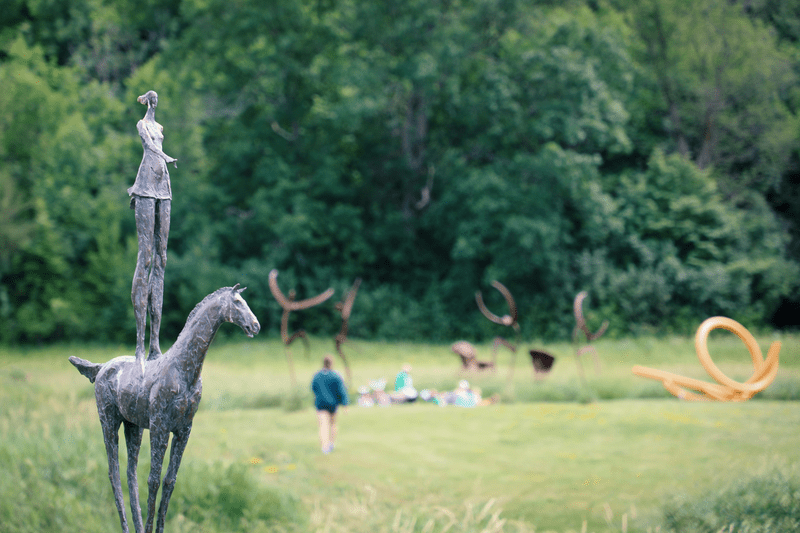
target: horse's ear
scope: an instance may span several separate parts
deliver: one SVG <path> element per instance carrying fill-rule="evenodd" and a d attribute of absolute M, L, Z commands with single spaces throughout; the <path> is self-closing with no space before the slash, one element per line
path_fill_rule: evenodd
<path fill-rule="evenodd" d="M 240 285 L 238 282 L 236 285 L 232 287 L 232 291 L 236 292 L 238 289 Z M 242 291 L 237 291 L 240 292 Z"/>

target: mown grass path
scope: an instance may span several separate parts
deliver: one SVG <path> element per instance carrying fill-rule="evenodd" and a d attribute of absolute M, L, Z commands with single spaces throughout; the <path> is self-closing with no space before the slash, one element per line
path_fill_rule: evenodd
<path fill-rule="evenodd" d="M 195 424 L 194 442 L 186 452 L 191 460 L 248 461 L 263 482 L 299 493 L 309 506 L 323 504 L 357 524 L 364 505 L 377 509 L 457 508 L 469 500 L 477 505 L 495 497 L 509 518 L 518 518 L 545 530 L 579 530 L 584 519 L 594 528 L 606 527 L 606 504 L 619 518 L 624 512 L 643 523 L 655 519 L 662 499 L 678 491 L 696 494 L 764 468 L 798 463 L 797 429 L 800 425 L 800 410 L 795 402 L 752 402 L 744 404 L 691 404 L 668 400 L 624 400 L 585 405 L 549 403 L 502 405 L 470 410 L 422 405 L 364 409 L 355 407 L 340 416 L 340 436 L 337 451 L 324 457 L 318 451 L 312 410 L 289 413 L 274 409 L 209 412 Z"/>

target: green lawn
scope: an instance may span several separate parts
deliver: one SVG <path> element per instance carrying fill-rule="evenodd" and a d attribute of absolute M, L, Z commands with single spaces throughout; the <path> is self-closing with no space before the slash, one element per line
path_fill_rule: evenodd
<path fill-rule="evenodd" d="M 800 460 L 797 433 L 800 411 L 796 397 L 800 380 L 800 350 L 797 337 L 786 336 L 777 383 L 747 403 L 684 403 L 664 392 L 660 385 L 629 374 L 631 365 L 642 364 L 704 378 L 690 339 L 603 340 L 596 345 L 602 361 L 600 376 L 595 374 L 592 360 L 585 361 L 586 387 L 580 381 L 570 344 L 534 344 L 558 357 L 552 373 L 543 381 L 533 381 L 529 361 L 518 357 L 512 386 L 507 385 L 508 352 L 501 352 L 499 373 L 466 377 L 487 392 L 501 392 L 503 400 L 499 405 L 470 409 L 420 404 L 367 409 L 354 406 L 339 416 L 340 433 L 335 453 L 324 457 L 318 450 L 315 417 L 306 388 L 291 391 L 282 345 L 265 337 L 240 342 L 235 336 L 212 345 L 203 373 L 204 396 L 184 458 L 186 473 L 199 465 L 239 465 L 255 476 L 260 486 L 287 494 L 299 502 L 303 522 L 298 531 L 424 531 L 431 518 L 428 531 L 443 531 L 447 524 L 481 523 L 487 531 L 582 531 L 619 531 L 624 517 L 629 532 L 656 528 L 663 499 L 680 492 L 697 498 L 735 479 L 777 467 L 789 469 Z M 122 348 L 56 348 L 0 351 L 0 430 L 10 437 L 0 459 L 11 460 L 22 452 L 13 450 L 44 439 L 75 441 L 95 459 L 72 467 L 80 481 L 98 486 L 97 504 L 117 528 L 91 385 L 66 360 L 73 354 L 98 362 L 126 353 Z M 401 363 L 411 362 L 416 387 L 450 388 L 458 381 L 458 358 L 444 346 L 355 342 L 349 351 L 356 386 L 382 376 L 391 382 Z M 735 336 L 714 333 L 710 352 L 723 372 L 739 380 L 747 379 L 749 356 Z M 299 382 L 307 384 L 331 342 L 313 338 L 311 355 L 307 360 L 299 344 L 294 351 Z M 183 531 L 182 509 L 173 504 L 167 531 Z M 149 447 L 143 447 L 139 473 L 143 498 Z M 283 409 L 293 394 L 300 396 L 302 409 Z M 482 359 L 490 356 L 491 346 L 479 346 Z M 13 481 L 0 476 L 0 488 Z M 759 342 L 765 351 L 770 337 Z M 491 514 L 503 509 L 492 523 Z"/>

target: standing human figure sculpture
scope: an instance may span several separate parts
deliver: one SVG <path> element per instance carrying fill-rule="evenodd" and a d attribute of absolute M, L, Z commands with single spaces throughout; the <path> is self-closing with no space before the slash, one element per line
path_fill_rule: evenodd
<path fill-rule="evenodd" d="M 134 185 L 127 190 L 130 197 L 130 207 L 134 210 L 138 237 L 138 253 L 136 267 L 133 277 L 131 297 L 133 305 L 137 332 L 135 358 L 143 370 L 145 359 L 154 359 L 161 355 L 159 339 L 163 299 L 164 275 L 167 256 L 167 243 L 169 231 L 172 193 L 167 163 L 173 163 L 177 169 L 177 159 L 165 154 L 162 147 L 164 137 L 163 128 L 155 119 L 155 109 L 158 103 L 158 94 L 151 90 L 137 98 L 138 102 L 148 107 L 145 116 L 136 123 L 144 151 Z M 148 313 L 151 327 L 149 354 L 145 350 L 145 333 Z"/>

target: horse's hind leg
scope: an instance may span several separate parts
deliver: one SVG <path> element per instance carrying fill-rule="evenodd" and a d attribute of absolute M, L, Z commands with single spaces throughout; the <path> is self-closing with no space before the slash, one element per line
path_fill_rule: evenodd
<path fill-rule="evenodd" d="M 128 457 L 127 475 L 128 483 L 130 504 L 135 533 L 143 533 L 143 525 L 138 490 L 137 471 L 138 459 L 143 433 L 143 429 L 136 425 L 124 420 L 124 426 Z"/>
<path fill-rule="evenodd" d="M 172 493 L 176 482 L 177 474 L 181 461 L 191 430 L 191 425 L 173 434 L 170 459 L 168 469 L 163 482 L 162 497 L 159 507 L 156 531 L 162 533 L 164 528 L 165 518 Z"/>
<path fill-rule="evenodd" d="M 100 419 L 108 458 L 109 476 L 112 487 L 116 505 L 119 515 L 122 529 L 124 533 L 129 533 L 124 507 L 119 467 L 119 457 L 118 452 L 119 438 L 118 431 L 122 420 L 118 413 L 111 413 L 100 411 Z"/>
<path fill-rule="evenodd" d="M 148 479 L 148 508 L 147 517 L 145 525 L 145 533 L 152 533 L 156 507 L 156 498 L 161 479 L 160 478 L 164 457 L 168 443 L 169 437 L 169 431 L 164 430 L 159 427 L 151 420 L 150 434 L 151 450 L 151 467 Z"/>

